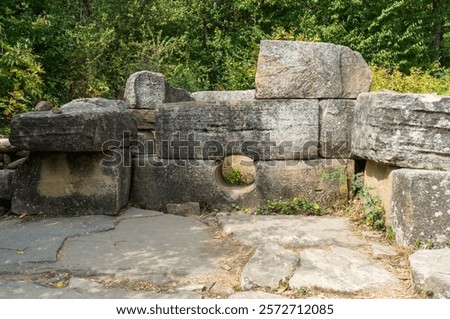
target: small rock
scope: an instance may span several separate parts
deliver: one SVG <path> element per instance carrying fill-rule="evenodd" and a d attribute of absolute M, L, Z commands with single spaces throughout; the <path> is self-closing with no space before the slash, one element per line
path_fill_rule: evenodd
<path fill-rule="evenodd" d="M 389 246 L 380 244 L 378 243 L 372 243 L 371 246 L 372 254 L 373 258 L 378 259 L 380 259 L 392 257 L 397 255 L 397 254 L 393 248 Z"/>
<path fill-rule="evenodd" d="M 21 150 L 21 151 L 16 152 L 16 155 L 19 157 L 28 157 L 30 152 L 25 150 Z"/>
<path fill-rule="evenodd" d="M 375 231 L 363 231 L 362 234 L 365 237 L 371 239 L 378 239 L 382 237 L 382 233 Z"/>
<path fill-rule="evenodd" d="M 229 265 L 223 264 L 222 265 L 221 263 L 220 268 L 224 270 L 229 271 L 232 269 Z"/>
<path fill-rule="evenodd" d="M 48 101 L 44 101 L 46 100 L 42 101 L 41 101 L 35 106 L 34 111 L 50 111 L 53 107 L 53 105 Z"/>
<path fill-rule="evenodd" d="M 7 167 L 9 169 L 17 169 L 22 163 L 26 161 L 26 158 L 21 158 L 15 161 L 10 163 Z"/>
<path fill-rule="evenodd" d="M 168 214 L 170 214 L 182 216 L 199 215 L 200 213 L 200 207 L 199 203 L 195 202 L 187 202 L 189 203 L 177 204 L 166 204 L 166 209 Z"/>
<path fill-rule="evenodd" d="M 13 146 L 10 142 L 8 138 L 0 138 L 0 153 L 6 153 L 13 152 L 17 151 L 17 147 Z"/>
<path fill-rule="evenodd" d="M 57 114 L 62 114 L 63 112 L 64 111 L 60 108 L 58 107 L 54 107 L 51 109 L 52 113 Z"/>
<path fill-rule="evenodd" d="M 228 297 L 228 299 L 288 299 L 286 297 L 274 294 L 258 291 L 247 291 L 245 292 L 240 292 L 233 294 Z"/>
<path fill-rule="evenodd" d="M 6 168 L 11 162 L 11 158 L 8 154 L 4 154 L 3 157 L 3 163 Z"/>
<path fill-rule="evenodd" d="M 199 284 L 193 284 L 185 286 L 181 287 L 179 287 L 175 290 L 180 291 L 202 291 L 206 288 L 205 285 Z"/>

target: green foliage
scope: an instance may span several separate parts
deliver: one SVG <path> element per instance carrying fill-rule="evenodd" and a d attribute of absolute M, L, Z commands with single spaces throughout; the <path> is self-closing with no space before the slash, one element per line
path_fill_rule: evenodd
<path fill-rule="evenodd" d="M 256 215 L 270 215 L 274 214 L 285 215 L 321 215 L 322 211 L 321 207 L 316 203 L 310 203 L 304 199 L 294 198 L 292 200 L 288 199 L 284 200 L 268 201 L 267 206 L 256 211 Z"/>
<path fill-rule="evenodd" d="M 444 70 L 437 67 L 434 67 L 433 71 L 422 71 L 417 68 L 412 68 L 408 74 L 401 73 L 397 66 L 393 71 L 390 71 L 386 68 L 371 66 L 373 77 L 373 81 L 371 89 L 373 91 L 378 91 L 384 89 L 390 90 L 401 93 L 402 92 L 427 93 L 435 93 L 443 95 L 450 95 L 450 72 Z"/>
<path fill-rule="evenodd" d="M 395 232 L 392 226 L 390 226 L 390 225 L 386 227 L 386 239 L 390 241 L 393 241 L 395 238 Z"/>
<path fill-rule="evenodd" d="M 15 113 L 26 111 L 33 105 L 42 94 L 42 81 L 41 76 L 43 71 L 39 63 L 35 60 L 30 47 L 25 43 L 18 43 L 12 46 L 0 40 L 1 53 L 0 58 L 0 112 L 2 116 L 1 125 L 5 126 L 5 120 L 11 118 Z"/>
<path fill-rule="evenodd" d="M 232 185 L 241 185 L 243 182 L 240 171 L 237 169 L 233 168 L 228 175 L 224 177 L 227 182 Z"/>
<path fill-rule="evenodd" d="M 344 169 L 342 168 L 337 169 L 332 171 L 324 171 L 320 172 L 320 178 L 325 180 L 334 181 L 339 183 L 343 183 L 347 181 L 347 179 L 348 179 Z"/>
<path fill-rule="evenodd" d="M 370 64 L 375 66 L 373 90 L 388 89 L 399 91 L 449 93 L 450 33 L 450 6 L 448 1 L 362 0 L 273 0 L 269 1 L 251 0 L 206 1 L 202 0 L 114 0 L 87 0 L 79 1 L 57 0 L 40 1 L 28 0 L 1 0 L 0 5 L 0 90 L 2 122 L 6 122 L 13 113 L 29 109 L 37 100 L 46 99 L 57 105 L 79 97 L 100 96 L 110 98 L 122 98 L 126 78 L 135 71 L 146 70 L 162 72 L 171 83 L 192 91 L 218 89 L 228 90 L 253 88 L 260 39 L 276 39 L 331 42 L 347 46 L 359 51 Z M 15 70 L 4 59 L 11 59 L 21 65 Z"/>

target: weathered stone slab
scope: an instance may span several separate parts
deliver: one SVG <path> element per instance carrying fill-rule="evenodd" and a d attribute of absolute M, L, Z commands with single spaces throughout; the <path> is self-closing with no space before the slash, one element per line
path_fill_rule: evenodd
<path fill-rule="evenodd" d="M 433 298 L 443 298 L 450 299 L 450 249 L 440 249 L 438 250 L 420 250 L 416 252 L 409 257 L 413 279 L 416 285 L 418 285 L 422 290 L 432 294 Z"/>
<path fill-rule="evenodd" d="M 15 170 L 2 169 L 4 170 L 0 170 L 0 199 L 5 200 L 10 200 L 12 196 L 12 181 L 14 174 Z"/>
<path fill-rule="evenodd" d="M 323 100 L 319 102 L 320 108 L 320 127 L 319 150 L 319 155 L 324 158 L 351 158 L 351 143 L 352 129 L 355 105 L 356 102 L 351 100 Z"/>
<path fill-rule="evenodd" d="M 370 160 L 366 162 L 364 174 L 364 184 L 367 188 L 368 192 L 373 196 L 378 196 L 382 203 L 384 209 L 385 225 L 392 225 L 391 216 L 392 199 L 393 185 L 393 174 L 398 168 L 385 164 L 375 162 Z"/>
<path fill-rule="evenodd" d="M 374 242 L 375 243 L 371 243 L 371 249 L 372 257 L 375 259 L 383 259 L 393 257 L 397 255 L 397 254 L 394 249 L 390 246 Z"/>
<path fill-rule="evenodd" d="M 201 101 L 216 102 L 220 101 L 239 100 L 255 100 L 255 90 L 240 90 L 238 91 L 201 91 L 192 93 L 192 94 L 196 101 Z"/>
<path fill-rule="evenodd" d="M 450 239 L 450 172 L 404 169 L 394 171 L 393 183 L 392 208 L 392 225 L 396 235 L 397 242 L 405 246 L 430 245 L 434 247 L 445 247 Z"/>
<path fill-rule="evenodd" d="M 134 118 L 136 119 L 137 123 L 137 129 L 140 130 L 150 130 L 154 131 L 156 128 L 156 111 L 154 110 L 142 109 L 130 109 L 130 111 Z"/>
<path fill-rule="evenodd" d="M 67 218 L 60 217 L 27 222 L 20 222 L 13 220 L 0 222 L 0 272 L 3 273 L 5 266 L 17 266 L 13 271 L 18 271 L 17 265 L 29 263 L 56 262 L 58 250 L 60 249 L 65 239 L 69 237 L 85 235 L 89 233 L 109 230 L 114 228 L 114 218 L 107 216 L 83 216 Z"/>
<path fill-rule="evenodd" d="M 130 147 L 130 150 L 133 155 L 140 155 L 155 154 L 156 152 L 155 141 L 154 132 L 152 131 L 138 131 L 137 140 L 137 144 Z"/>
<path fill-rule="evenodd" d="M 117 224 L 114 230 L 67 239 L 61 252 L 59 266 L 81 276 L 96 275 L 113 275 L 118 280 L 125 279 L 148 280 L 160 285 L 175 282 L 196 282 L 200 280 L 209 287 L 226 271 L 219 267 L 218 261 L 221 257 L 221 252 L 213 246 L 211 233 L 206 225 L 193 219 L 166 214 L 160 216 L 124 219 Z"/>
<path fill-rule="evenodd" d="M 363 242 L 360 240 L 350 231 L 347 219 L 339 217 L 325 216 L 257 216 L 256 215 L 245 215 L 223 216 L 219 217 L 219 223 L 226 233 L 233 234 L 243 243 L 249 245 L 258 245 L 270 242 L 291 247 L 308 247 L 328 245 L 337 245 L 352 248 L 363 245 Z"/>
<path fill-rule="evenodd" d="M 127 110 L 127 106 L 121 101 L 101 99 L 79 99 L 71 102 L 61 107 L 60 113 L 49 112 L 29 112 L 13 116 L 10 140 L 12 144 L 26 150 L 35 151 L 85 152 L 101 151 L 122 146 L 127 147 L 134 143 L 137 137 L 136 123 L 133 117 Z"/>
<path fill-rule="evenodd" d="M 356 98 L 359 93 L 369 91 L 372 78 L 371 71 L 361 54 L 346 47 L 327 43 L 266 40 L 268 41 L 261 41 L 256 74 L 256 98 L 261 99 L 292 98 Z"/>
<path fill-rule="evenodd" d="M 271 160 L 292 159 L 313 159 L 317 158 L 318 137 L 319 133 L 319 106 L 317 100 L 260 100 L 258 101 L 225 101 L 214 103 L 204 102 L 177 103 L 161 105 L 157 113 L 158 118 L 156 135 L 161 157 L 165 158 L 186 159 L 203 159 L 222 158 L 228 155 L 245 155 L 255 159 Z"/>
<path fill-rule="evenodd" d="M 258 246 L 254 254 L 244 267 L 241 274 L 240 284 L 242 289 L 247 290 L 259 287 L 268 287 L 272 290 L 278 288 L 279 284 L 291 275 L 298 263 L 299 257 L 293 252 L 273 243 L 266 243 Z"/>
<path fill-rule="evenodd" d="M 400 167 L 435 170 L 450 170 L 450 97 L 430 94 L 398 94 L 382 92 L 365 93 L 358 96 L 355 113 L 352 141 L 352 152 L 356 155 L 363 158 Z"/>
<path fill-rule="evenodd" d="M 12 212 L 19 213 L 37 214 L 41 212 L 50 215 L 69 215 L 98 214 L 115 215 L 127 204 L 128 198 L 131 173 L 130 158 L 128 149 L 116 149 L 116 150 L 103 153 L 31 153 L 26 162 L 21 165 L 14 175 L 13 181 L 14 193 L 12 200 Z"/>
<path fill-rule="evenodd" d="M 372 262 L 363 255 L 350 249 L 341 247 L 333 246 L 330 250 L 320 249 L 308 249 L 301 252 L 301 266 L 298 268 L 289 282 L 290 287 L 296 288 L 307 287 L 311 287 L 342 292 L 355 292 L 363 290 L 383 289 L 387 289 L 399 286 L 399 281 L 394 275 L 379 265 Z"/>
<path fill-rule="evenodd" d="M 322 204 L 329 205 L 337 200 L 347 199 L 348 192 L 346 184 L 320 178 L 324 172 L 331 172 L 339 169 L 353 173 L 354 162 L 350 160 L 279 161 L 255 162 L 256 178 L 254 183 L 250 185 L 232 186 L 223 180 L 219 163 L 215 161 L 175 160 L 161 160 L 153 156 L 139 156 L 133 160 L 134 173 L 131 191 L 131 197 L 134 202 L 144 204 L 148 209 L 163 210 L 168 203 L 197 202 L 203 207 L 222 209 L 230 209 L 232 203 L 244 207 L 264 207 L 269 199 L 302 197 L 310 201 Z"/>
<path fill-rule="evenodd" d="M 141 71 L 132 74 L 127 81 L 124 96 L 124 101 L 129 104 L 130 108 L 145 109 L 150 109 L 154 110 L 159 104 L 186 101 L 193 101 L 194 99 L 192 95 L 187 91 L 183 89 L 172 87 L 165 79 L 163 74 L 147 71 Z"/>

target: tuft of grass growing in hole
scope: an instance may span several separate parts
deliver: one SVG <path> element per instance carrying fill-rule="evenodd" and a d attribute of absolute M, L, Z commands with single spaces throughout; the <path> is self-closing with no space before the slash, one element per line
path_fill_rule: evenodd
<path fill-rule="evenodd" d="M 268 201 L 267 206 L 263 208 L 258 209 L 256 212 L 257 215 L 271 215 L 275 214 L 282 215 L 322 215 L 322 210 L 320 206 L 316 203 L 311 203 L 304 199 L 295 198 L 282 200 Z"/>
<path fill-rule="evenodd" d="M 237 169 L 233 168 L 228 176 L 224 177 L 227 182 L 232 185 L 239 185 L 243 184 L 243 182 L 240 171 Z"/>

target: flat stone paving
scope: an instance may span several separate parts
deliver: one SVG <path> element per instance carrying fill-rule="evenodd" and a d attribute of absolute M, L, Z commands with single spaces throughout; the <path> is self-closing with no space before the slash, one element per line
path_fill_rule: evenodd
<path fill-rule="evenodd" d="M 385 289 L 402 290 L 406 286 L 392 268 L 381 262 L 382 258 L 396 258 L 395 249 L 373 254 L 373 240 L 364 240 L 353 233 L 346 218 L 326 216 L 309 217 L 293 216 L 258 216 L 246 214 L 222 213 L 205 218 L 177 216 L 129 207 L 119 216 L 91 216 L 42 219 L 37 221 L 0 220 L 0 298 L 217 298 L 291 298 L 335 296 L 352 297 L 351 293 L 357 293 L 356 297 L 389 297 Z M 435 268 L 435 272 L 444 274 L 442 278 L 447 279 L 449 272 L 447 264 Z M 448 285 L 437 285 L 440 290 L 436 297 L 448 297 Z M 314 295 L 301 295 L 307 291 L 319 291 Z M 419 263 L 427 261 L 425 255 Z"/>

